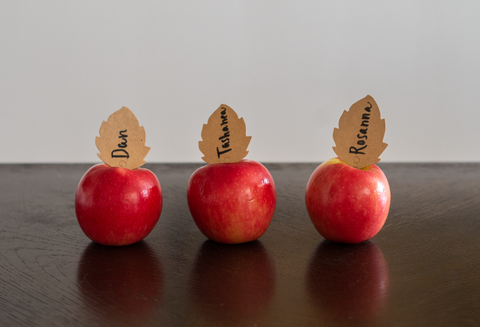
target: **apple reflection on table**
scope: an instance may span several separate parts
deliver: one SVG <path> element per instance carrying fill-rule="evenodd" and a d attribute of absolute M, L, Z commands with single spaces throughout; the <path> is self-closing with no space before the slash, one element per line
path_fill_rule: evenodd
<path fill-rule="evenodd" d="M 163 284 L 163 272 L 159 258 L 149 245 L 144 240 L 132 245 L 119 247 L 102 246 L 93 242 L 83 251 L 77 273 L 77 279 L 81 297 L 88 311 L 100 316 L 101 320 L 109 324 L 114 324 L 118 326 L 127 326 L 144 321 L 148 321 L 161 303 L 161 299 Z"/>
<path fill-rule="evenodd" d="M 380 319 L 387 300 L 389 281 L 389 276 L 387 264 L 381 251 L 375 244 L 369 241 L 353 245 L 324 241 L 318 247 L 311 259 L 307 269 L 306 280 L 307 292 L 315 307 L 321 314 L 323 318 L 342 325 L 360 326 L 373 324 Z"/>
<path fill-rule="evenodd" d="M 190 300 L 197 316 L 201 317 L 209 324 L 241 325 L 259 323 L 267 312 L 275 291 L 275 267 L 267 251 L 260 241 L 256 241 L 234 245 L 225 245 L 208 240 L 204 242 L 198 251 L 190 277 Z"/>

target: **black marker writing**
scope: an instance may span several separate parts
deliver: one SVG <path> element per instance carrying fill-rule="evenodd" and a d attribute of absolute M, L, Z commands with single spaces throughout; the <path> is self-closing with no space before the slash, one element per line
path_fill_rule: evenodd
<path fill-rule="evenodd" d="M 124 134 L 125 132 L 126 134 L 127 130 L 124 130 L 119 132 L 119 138 L 123 140 L 123 142 L 119 143 L 118 146 L 120 149 L 113 150 L 111 153 L 111 157 L 114 158 L 129 158 L 129 153 L 124 149 L 127 148 L 127 139 L 128 135 Z M 121 154 L 117 154 L 118 151 Z"/>
<path fill-rule="evenodd" d="M 361 152 L 361 150 L 364 150 L 367 146 L 365 141 L 367 138 L 367 133 L 369 124 L 370 114 L 372 106 L 370 102 L 366 102 L 370 105 L 369 107 L 365 107 L 364 110 L 368 113 L 363 113 L 362 116 L 362 121 L 360 126 L 366 128 L 362 128 L 359 130 L 360 134 L 357 134 L 357 146 L 362 146 L 358 148 L 357 147 L 351 146 L 349 150 L 349 153 L 358 154 L 365 154 L 365 152 Z"/>
<path fill-rule="evenodd" d="M 220 125 L 220 126 L 224 126 L 221 130 L 225 133 L 218 139 L 222 141 L 221 147 L 226 150 L 223 150 L 221 152 L 217 146 L 217 156 L 219 159 L 221 155 L 226 153 L 232 150 L 230 147 L 230 132 L 228 126 L 228 121 L 226 112 L 226 108 L 222 107 L 222 111 L 220 112 L 222 121 Z"/>

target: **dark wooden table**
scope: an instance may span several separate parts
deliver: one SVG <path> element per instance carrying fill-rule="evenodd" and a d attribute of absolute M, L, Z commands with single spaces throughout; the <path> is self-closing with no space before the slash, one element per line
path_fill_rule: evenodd
<path fill-rule="evenodd" d="M 0 165 L 0 326 L 403 326 L 480 326 L 480 164 L 388 164 L 379 164 L 389 178 L 392 194 L 392 204 L 387 222 L 379 234 L 370 241 L 357 245 L 344 245 L 324 241 L 311 224 L 304 203 L 305 185 L 317 164 L 266 164 L 275 180 L 278 198 L 276 213 L 268 231 L 257 241 L 241 245 L 222 245 L 207 240 L 196 227 L 189 213 L 186 200 L 186 187 L 189 177 L 200 164 L 153 164 L 144 166 L 157 174 L 163 188 L 164 206 L 158 225 L 144 241 L 128 247 L 106 247 L 92 243 L 82 232 L 76 220 L 74 209 L 75 189 L 82 175 L 92 165 L 78 164 Z"/>

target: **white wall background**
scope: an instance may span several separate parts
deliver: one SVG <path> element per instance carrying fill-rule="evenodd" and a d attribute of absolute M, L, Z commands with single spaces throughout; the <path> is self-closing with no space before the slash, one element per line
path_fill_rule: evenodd
<path fill-rule="evenodd" d="M 221 103 L 229 104 L 246 122 L 248 135 L 253 135 L 248 158 L 264 162 L 295 162 L 321 161 L 334 157 L 332 133 L 343 110 L 369 93 L 375 98 L 387 123 L 385 142 L 390 144 L 382 156 L 383 161 L 480 161 L 480 149 L 476 133 L 479 127 L 480 61 L 480 1 L 284 1 L 276 0 L 144 1 L 106 0 L 58 1 L 6 1 L 0 3 L 0 162 L 97 162 L 95 139 L 102 121 L 124 105 L 132 109 L 147 132 L 147 145 L 152 148 L 147 158 L 147 162 L 185 162 L 202 161 L 198 146 L 202 125 Z"/>

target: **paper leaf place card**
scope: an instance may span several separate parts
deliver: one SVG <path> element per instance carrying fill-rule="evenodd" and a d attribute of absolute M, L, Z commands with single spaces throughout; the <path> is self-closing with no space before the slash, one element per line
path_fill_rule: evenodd
<path fill-rule="evenodd" d="M 100 136 L 96 138 L 96 145 L 99 151 L 98 156 L 104 163 L 112 167 L 120 167 L 127 168 L 132 170 L 141 166 L 145 163 L 144 159 L 151 148 L 145 146 L 146 135 L 144 127 L 140 125 L 137 119 L 131 110 L 126 107 L 123 107 L 109 116 L 108 120 L 103 122 L 100 128 Z"/>
<path fill-rule="evenodd" d="M 204 124 L 201 134 L 203 140 L 199 142 L 199 148 L 203 155 L 202 159 L 209 164 L 222 163 L 237 162 L 243 159 L 248 153 L 247 149 L 252 136 L 246 136 L 246 126 L 243 118 L 239 118 L 235 111 L 227 105 L 222 104 L 209 118 L 207 124 Z"/>
<path fill-rule="evenodd" d="M 380 109 L 372 96 L 368 95 L 366 97 L 353 104 L 348 111 L 344 111 L 339 121 L 339 128 L 334 128 L 333 137 L 336 145 L 333 149 L 340 159 L 352 166 L 360 169 L 378 163 L 380 160 L 379 156 L 384 151 L 388 144 L 383 142 L 385 131 L 385 119 L 381 119 Z"/>

